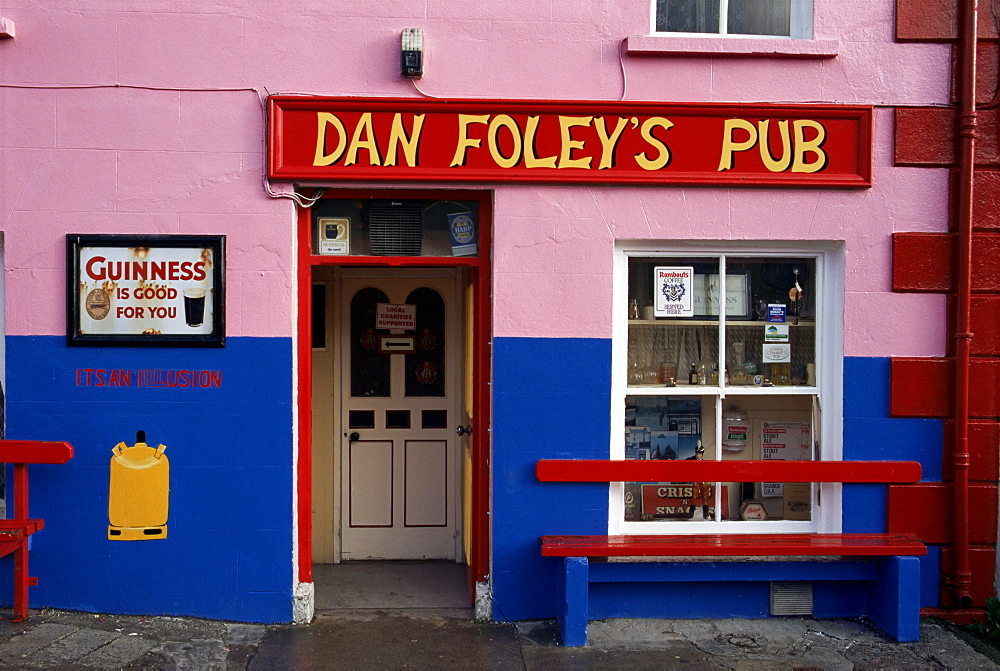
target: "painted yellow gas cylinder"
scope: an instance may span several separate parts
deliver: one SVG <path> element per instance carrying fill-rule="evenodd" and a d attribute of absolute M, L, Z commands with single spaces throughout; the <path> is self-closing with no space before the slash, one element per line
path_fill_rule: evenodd
<path fill-rule="evenodd" d="M 146 444 L 144 433 L 139 431 L 136 444 L 130 447 L 121 442 L 112 449 L 113 455 L 110 465 L 109 516 L 108 539 L 113 540 L 146 540 L 166 538 L 169 503 L 169 463 L 164 453 L 166 446 L 160 444 L 156 449 Z"/>

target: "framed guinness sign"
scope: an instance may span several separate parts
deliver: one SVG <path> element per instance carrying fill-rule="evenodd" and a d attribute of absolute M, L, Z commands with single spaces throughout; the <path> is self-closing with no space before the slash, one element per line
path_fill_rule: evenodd
<path fill-rule="evenodd" d="M 67 236 L 67 339 L 70 346 L 173 346 L 222 347 L 225 343 L 225 236 L 183 236 L 71 235 Z"/>

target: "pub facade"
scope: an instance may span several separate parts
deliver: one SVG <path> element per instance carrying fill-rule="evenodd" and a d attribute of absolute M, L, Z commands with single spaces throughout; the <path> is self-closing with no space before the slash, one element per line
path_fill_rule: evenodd
<path fill-rule="evenodd" d="M 295 13 L 254 0 L 168 12 L 139 3 L 4 6 L 0 44 L 3 385 L 7 438 L 73 443 L 73 461 L 32 473 L 32 511 L 47 521 L 32 548 L 31 606 L 266 622 L 307 622 L 314 612 L 314 565 L 379 560 L 443 560 L 465 565 L 469 602 L 479 617 L 514 621 L 558 616 L 562 560 L 540 553 L 541 536 L 617 536 L 915 534 L 927 548 L 909 595 L 923 612 L 972 618 L 994 594 L 997 461 L 991 410 L 952 403 L 964 378 L 955 340 L 962 271 L 952 260 L 959 183 L 990 180 L 961 172 L 957 156 L 925 159 L 918 129 L 954 127 L 961 95 L 949 89 L 964 33 L 915 36 L 921 3 L 789 0 L 759 15 L 750 3 L 703 0 L 402 6 L 304 2 Z M 743 579 L 741 562 L 724 562 L 704 580 L 592 584 L 589 617 L 762 617 L 781 612 L 850 617 L 870 615 L 887 596 L 829 574 Z M 669 470 L 663 462 L 916 462 L 917 482 L 664 480 L 547 483 L 535 471 L 543 460 L 584 460 Z M 974 283 L 977 319 L 994 305 Z"/>

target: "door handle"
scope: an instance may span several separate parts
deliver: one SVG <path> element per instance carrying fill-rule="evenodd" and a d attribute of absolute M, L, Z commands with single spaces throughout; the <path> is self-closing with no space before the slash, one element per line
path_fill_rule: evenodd
<path fill-rule="evenodd" d="M 466 434 L 471 435 L 471 424 L 466 426 L 458 426 L 456 430 L 457 435 L 461 437 Z"/>
<path fill-rule="evenodd" d="M 348 437 L 350 442 L 352 442 L 356 441 L 360 439 L 360 434 L 357 432 L 352 432 Z"/>

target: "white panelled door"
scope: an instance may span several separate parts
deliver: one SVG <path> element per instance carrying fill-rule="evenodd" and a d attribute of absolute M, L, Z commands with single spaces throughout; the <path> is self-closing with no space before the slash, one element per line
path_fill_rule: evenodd
<path fill-rule="evenodd" d="M 458 437 L 456 430 L 460 423 L 461 337 L 457 274 L 453 269 L 386 270 L 376 269 L 344 269 L 341 285 L 340 366 L 341 555 L 343 559 L 460 559 L 460 522 Z"/>

